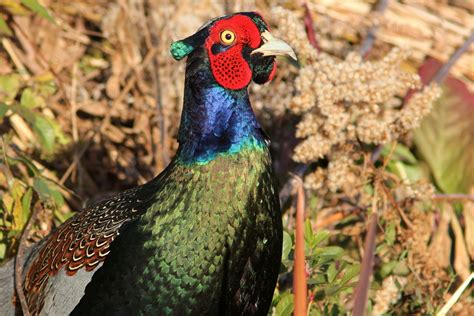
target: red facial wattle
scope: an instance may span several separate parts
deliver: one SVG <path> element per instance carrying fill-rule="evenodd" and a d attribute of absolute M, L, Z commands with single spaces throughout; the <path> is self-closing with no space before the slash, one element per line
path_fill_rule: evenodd
<path fill-rule="evenodd" d="M 253 49 L 257 48 L 261 42 L 260 32 L 253 21 L 249 17 L 241 15 L 237 15 L 230 18 L 218 21 L 211 29 L 210 33 L 205 45 L 208 53 L 212 73 L 217 82 L 225 88 L 233 90 L 238 90 L 246 87 L 252 79 L 252 70 L 246 60 L 244 59 L 242 51 L 245 45 Z M 226 30 L 231 30 L 235 35 L 235 41 L 224 51 L 214 54 L 212 48 L 215 45 L 221 43 L 220 34 Z"/>
<path fill-rule="evenodd" d="M 268 78 L 268 81 L 272 81 L 275 75 L 277 66 L 275 61 L 273 64 L 273 67 L 270 74 Z"/>

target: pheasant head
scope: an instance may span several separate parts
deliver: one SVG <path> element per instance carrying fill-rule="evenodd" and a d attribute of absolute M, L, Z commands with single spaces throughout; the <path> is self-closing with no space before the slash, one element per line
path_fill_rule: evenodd
<path fill-rule="evenodd" d="M 180 148 L 179 155 L 184 161 L 202 163 L 211 160 L 220 154 L 238 151 L 250 142 L 257 146 L 263 142 L 260 128 L 250 106 L 247 89 L 248 85 L 253 81 L 258 84 L 263 84 L 272 80 L 276 69 L 275 56 L 284 55 L 297 59 L 295 53 L 287 43 L 272 36 L 266 23 L 258 13 L 250 12 L 242 12 L 213 19 L 204 25 L 194 34 L 171 45 L 171 54 L 177 61 L 187 57 L 184 105 L 179 136 Z"/>
<path fill-rule="evenodd" d="M 258 13 L 250 12 L 243 12 L 217 18 L 210 21 L 200 28 L 197 33 L 185 39 L 173 43 L 171 47 L 171 53 L 174 58 L 179 60 L 200 49 L 204 51 L 214 78 L 222 87 L 232 90 L 238 90 L 247 87 L 251 80 L 259 84 L 266 83 L 272 79 L 276 68 L 274 57 L 278 55 L 286 55 L 296 59 L 296 55 L 290 46 L 283 41 L 272 36 L 265 21 Z"/>

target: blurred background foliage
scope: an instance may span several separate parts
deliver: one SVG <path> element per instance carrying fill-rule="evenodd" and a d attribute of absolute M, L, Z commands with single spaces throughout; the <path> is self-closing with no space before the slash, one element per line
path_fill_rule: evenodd
<path fill-rule="evenodd" d="M 191 34 L 207 19 L 230 12 L 250 10 L 262 12 L 276 34 L 293 45 L 301 61 L 297 65 L 281 59 L 275 80 L 267 86 L 251 86 L 251 98 L 258 117 L 272 139 L 275 168 L 280 181 L 285 232 L 281 273 L 271 314 L 288 316 L 294 311 L 292 289 L 295 234 L 294 173 L 304 179 L 306 199 L 304 234 L 309 315 L 340 315 L 353 310 L 354 288 L 359 281 L 369 214 L 378 214 L 374 267 L 370 285 L 368 307 L 371 315 L 436 314 L 473 270 L 474 247 L 474 45 L 469 46 L 440 86 L 433 76 L 474 31 L 474 8 L 471 1 L 416 0 L 394 1 L 286 1 L 282 0 L 202 1 L 112 1 L 0 0 L 0 262 L 15 255 L 23 228 L 36 210 L 28 242 L 36 242 L 80 209 L 114 193 L 148 181 L 165 167 L 177 148 L 176 135 L 182 101 L 184 63 L 175 63 L 167 53 L 171 42 Z M 472 289 L 465 292 L 451 310 L 454 315 L 474 315 L 474 299 Z"/>

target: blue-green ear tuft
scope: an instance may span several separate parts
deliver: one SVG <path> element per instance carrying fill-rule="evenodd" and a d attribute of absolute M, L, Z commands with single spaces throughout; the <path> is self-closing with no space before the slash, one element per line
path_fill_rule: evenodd
<path fill-rule="evenodd" d="M 172 43 L 170 49 L 171 54 L 175 60 L 180 60 L 187 56 L 197 48 L 203 45 L 209 33 L 207 28 L 200 30 L 196 33 L 186 38 Z"/>
<path fill-rule="evenodd" d="M 185 57 L 189 54 L 194 50 L 194 47 L 186 43 L 185 40 L 181 40 L 172 43 L 170 48 L 170 52 L 174 59 L 179 61 Z"/>

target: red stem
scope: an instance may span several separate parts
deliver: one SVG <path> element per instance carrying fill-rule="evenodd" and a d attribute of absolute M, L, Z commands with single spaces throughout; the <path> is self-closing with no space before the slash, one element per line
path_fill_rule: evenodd
<path fill-rule="evenodd" d="M 363 316 L 365 312 L 366 307 L 368 298 L 368 293 L 370 285 L 370 279 L 372 275 L 375 255 L 375 246 L 376 244 L 375 239 L 377 230 L 377 226 L 378 218 L 376 211 L 373 211 L 371 216 L 368 230 L 365 241 L 364 252 L 364 256 L 362 262 L 361 272 L 360 276 L 355 292 L 354 301 L 353 316 Z"/>
<path fill-rule="evenodd" d="M 316 37 L 314 30 L 314 25 L 310 10 L 306 2 L 304 4 L 305 13 L 304 20 L 305 28 L 309 42 L 319 53 L 321 51 L 320 50 Z"/>
<path fill-rule="evenodd" d="M 301 181 L 300 183 L 297 196 L 296 217 L 296 227 L 295 250 L 295 256 L 293 276 L 294 280 L 293 288 L 294 294 L 294 316 L 306 316 L 307 302 L 307 288 L 305 256 L 304 224 L 305 199 L 303 185 Z"/>

